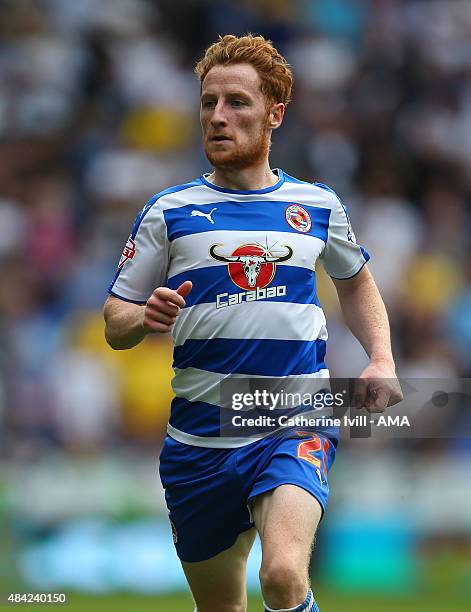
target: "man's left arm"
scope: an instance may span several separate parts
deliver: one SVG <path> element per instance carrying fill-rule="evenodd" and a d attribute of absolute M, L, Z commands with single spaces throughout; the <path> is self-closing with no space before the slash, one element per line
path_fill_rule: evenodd
<path fill-rule="evenodd" d="M 403 398 L 399 383 L 396 377 L 394 360 L 392 355 L 389 322 L 385 306 L 371 273 L 365 264 L 359 273 L 348 279 L 332 279 L 335 285 L 346 324 L 362 345 L 370 359 L 370 363 L 364 370 L 356 381 L 355 392 L 355 406 L 359 408 L 366 407 L 369 412 L 383 412 L 387 406 L 400 402 Z"/>

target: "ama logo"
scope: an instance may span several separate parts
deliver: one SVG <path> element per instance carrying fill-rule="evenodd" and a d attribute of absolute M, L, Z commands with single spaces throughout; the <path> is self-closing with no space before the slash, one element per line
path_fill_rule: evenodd
<path fill-rule="evenodd" d="M 286 261 L 292 257 L 293 253 L 293 249 L 287 245 L 283 246 L 287 250 L 285 254 L 280 256 L 273 256 L 268 249 L 256 244 L 245 244 L 237 247 L 229 256 L 216 252 L 216 248 L 223 245 L 215 244 L 210 247 L 209 252 L 212 258 L 228 264 L 228 272 L 231 279 L 235 285 L 241 289 L 248 291 L 258 288 L 264 288 L 273 280 L 276 269 L 276 264 Z"/>

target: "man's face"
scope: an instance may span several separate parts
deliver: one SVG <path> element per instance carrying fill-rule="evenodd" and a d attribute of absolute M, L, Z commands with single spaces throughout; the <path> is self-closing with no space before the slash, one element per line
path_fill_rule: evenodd
<path fill-rule="evenodd" d="M 244 63 L 231 65 L 217 65 L 208 72 L 202 84 L 200 115 L 203 132 L 203 142 L 206 155 L 211 164 L 216 168 L 225 168 L 239 170 L 264 161 L 268 156 L 270 145 L 270 134 L 273 127 L 270 120 L 271 116 L 265 98 L 260 89 L 260 77 L 253 66 Z"/>

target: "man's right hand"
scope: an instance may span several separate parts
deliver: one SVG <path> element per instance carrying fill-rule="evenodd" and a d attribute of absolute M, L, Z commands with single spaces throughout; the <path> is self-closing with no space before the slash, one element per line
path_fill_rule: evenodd
<path fill-rule="evenodd" d="M 186 305 L 185 300 L 192 288 L 192 281 L 185 281 L 175 291 L 166 287 L 159 287 L 154 290 L 151 296 L 147 301 L 145 309 L 143 322 L 142 326 L 146 333 L 166 333 L 170 332 L 173 325 L 182 308 Z"/>

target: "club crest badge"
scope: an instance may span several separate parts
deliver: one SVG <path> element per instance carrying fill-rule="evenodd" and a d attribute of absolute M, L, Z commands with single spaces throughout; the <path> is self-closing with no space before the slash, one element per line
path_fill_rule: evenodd
<path fill-rule="evenodd" d="M 311 216 L 305 208 L 297 204 L 292 205 L 288 206 L 285 212 L 285 218 L 288 224 L 294 229 L 302 233 L 306 233 L 310 231 L 312 224 Z"/>

